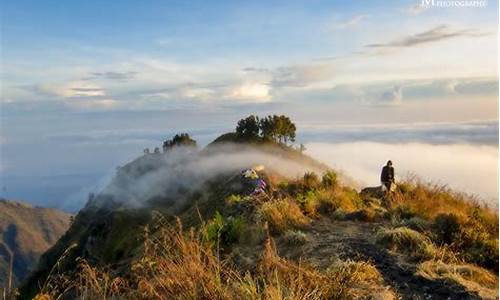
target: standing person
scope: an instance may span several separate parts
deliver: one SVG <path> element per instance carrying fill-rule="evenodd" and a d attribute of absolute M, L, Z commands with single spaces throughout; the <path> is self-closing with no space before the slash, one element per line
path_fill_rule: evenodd
<path fill-rule="evenodd" d="M 383 168 L 381 174 L 381 182 L 389 193 L 393 190 L 391 189 L 395 183 L 394 174 L 394 169 L 392 165 L 392 161 L 390 159 L 385 166 Z"/>

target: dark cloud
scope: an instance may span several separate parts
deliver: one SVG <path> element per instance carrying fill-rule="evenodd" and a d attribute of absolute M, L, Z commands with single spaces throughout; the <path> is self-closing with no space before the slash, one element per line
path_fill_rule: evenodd
<path fill-rule="evenodd" d="M 402 92 L 402 87 L 400 86 L 394 86 L 392 90 L 384 92 L 379 100 L 383 103 L 392 104 L 397 104 L 401 103 L 403 95 Z"/>
<path fill-rule="evenodd" d="M 95 72 L 91 73 L 89 77 L 85 78 L 86 80 L 93 79 L 99 79 L 99 78 L 111 80 L 128 80 L 132 79 L 136 76 L 137 72 L 120 72 L 108 71 L 106 72 Z"/>
<path fill-rule="evenodd" d="M 449 39 L 460 37 L 479 37 L 489 34 L 487 33 L 481 32 L 475 29 L 466 29 L 458 30 L 452 29 L 449 25 L 443 24 L 433 28 L 429 30 L 412 35 L 404 37 L 385 43 L 379 43 L 369 44 L 364 47 L 373 48 L 389 48 L 410 47 L 422 44 L 437 42 L 444 40 Z"/>
<path fill-rule="evenodd" d="M 242 71 L 252 73 L 270 73 L 271 71 L 269 69 L 265 68 L 248 67 L 247 67 L 245 68 L 243 68 Z"/>

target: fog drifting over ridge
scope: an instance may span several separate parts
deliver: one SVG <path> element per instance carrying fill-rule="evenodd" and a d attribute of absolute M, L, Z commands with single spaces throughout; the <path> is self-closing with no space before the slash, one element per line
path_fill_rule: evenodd
<path fill-rule="evenodd" d="M 88 193 L 100 191 L 115 173 L 117 166 L 122 166 L 139 156 L 144 148 L 159 146 L 162 140 L 178 132 L 188 132 L 203 147 L 222 133 L 233 129 L 231 123 L 234 115 L 228 120 L 220 116 L 203 119 L 203 127 L 187 126 L 199 123 L 193 116 L 183 118 L 180 124 L 168 123 L 178 121 L 173 116 L 166 119 L 162 112 L 151 114 L 118 115 L 110 119 L 103 115 L 92 116 L 92 124 L 99 124 L 93 130 L 81 131 L 77 130 L 89 115 L 80 116 L 71 122 L 78 126 L 68 131 L 63 126 L 45 133 L 46 129 L 37 122 L 34 127 L 41 128 L 36 137 L 24 136 L 20 132 L 17 137 L 27 141 L 19 143 L 14 139 L 7 138 L 2 145 L 2 161 L 4 168 L 0 174 L 3 189 L 2 197 L 24 200 L 35 205 L 58 208 L 74 213 L 86 203 Z M 297 144 L 304 143 L 308 148 L 307 153 L 320 161 L 341 169 L 352 179 L 370 185 L 378 184 L 380 168 L 388 158 L 395 160 L 398 174 L 403 176 L 408 171 L 414 171 L 421 177 L 435 180 L 467 192 L 475 193 L 486 199 L 497 199 L 497 176 L 495 172 L 498 148 L 498 123 L 497 119 L 472 122 L 443 122 L 387 124 L 328 122 L 317 119 L 313 121 L 295 117 L 298 129 Z M 423 154 L 436 151 L 450 163 L 437 162 L 429 158 L 421 159 L 428 163 L 425 167 L 409 165 L 417 158 L 399 153 L 418 148 Z M 466 182 L 463 174 L 467 169 L 483 182 Z M 125 124 L 132 116 L 142 127 L 128 128 Z M 464 161 L 488 161 L 474 166 L 464 165 Z M 487 172 L 478 171 L 478 165 L 486 165 Z M 316 145 L 325 145 L 331 147 L 316 147 Z M 33 155 L 33 149 L 37 149 L 37 155 Z M 117 127 L 116 120 L 120 121 Z"/>
<path fill-rule="evenodd" d="M 146 205 L 148 201 L 154 198 L 160 198 L 164 201 L 169 201 L 176 206 L 184 204 L 188 196 L 195 192 L 208 192 L 203 187 L 207 182 L 215 180 L 220 176 L 238 176 L 242 170 L 261 164 L 266 170 L 276 173 L 285 178 L 292 179 L 303 176 L 305 172 L 314 172 L 321 175 L 327 168 L 302 158 L 286 157 L 286 151 L 281 150 L 267 151 L 255 147 L 229 144 L 221 145 L 213 145 L 206 151 L 182 147 L 176 147 L 163 154 L 150 154 L 140 157 L 124 167 L 127 171 L 118 170 L 116 175 L 100 194 L 112 197 L 113 200 L 131 207 L 140 207 Z M 101 204 L 105 204 L 109 199 L 105 197 Z"/>
<path fill-rule="evenodd" d="M 361 142 L 329 143 L 306 143 L 307 154 L 332 167 L 342 170 L 348 175 L 369 186 L 379 185 L 380 170 L 389 158 L 393 161 L 396 171 L 396 179 L 404 178 L 407 174 L 412 173 L 425 180 L 447 185 L 455 190 L 476 195 L 491 207 L 498 208 L 498 147 L 487 145 L 453 144 L 432 144 L 417 142 L 391 144 L 387 143 L 359 141 Z"/>

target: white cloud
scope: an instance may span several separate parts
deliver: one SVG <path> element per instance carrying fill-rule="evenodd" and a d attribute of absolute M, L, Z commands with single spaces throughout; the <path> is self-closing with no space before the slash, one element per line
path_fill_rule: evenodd
<path fill-rule="evenodd" d="M 341 30 L 354 27 L 358 25 L 360 22 L 368 17 L 367 15 L 362 14 L 360 15 L 356 15 L 347 20 L 345 20 L 341 22 L 334 25 L 333 25 L 332 29 L 335 30 Z"/>
<path fill-rule="evenodd" d="M 447 24 L 441 24 L 430 29 L 413 34 L 404 36 L 388 42 L 368 44 L 366 47 L 373 48 L 401 48 L 418 46 L 422 44 L 426 44 L 438 42 L 445 40 L 463 37 L 475 38 L 482 37 L 489 35 L 489 32 L 484 31 L 473 28 L 457 29 Z"/>
<path fill-rule="evenodd" d="M 339 168 L 347 174 L 369 186 L 379 185 L 380 170 L 387 160 L 391 159 L 395 165 L 397 174 L 400 179 L 410 172 L 416 174 L 426 181 L 431 181 L 446 184 L 459 191 L 476 194 L 493 206 L 497 206 L 495 199 L 498 199 L 498 148 L 494 146 L 482 146 L 463 144 L 435 145 L 419 143 L 389 144 L 373 142 L 352 142 L 339 144 L 316 143 L 306 144 L 307 153 L 333 167 Z"/>
<path fill-rule="evenodd" d="M 253 100 L 259 102 L 266 102 L 271 100 L 270 92 L 269 94 L 270 89 L 268 85 L 260 83 L 244 83 L 234 88 L 233 88 L 232 92 L 228 95 L 228 98 L 233 98 L 239 100 Z"/>
<path fill-rule="evenodd" d="M 204 87 L 183 87 L 179 89 L 179 96 L 183 98 L 195 99 L 203 101 L 204 100 L 208 100 L 214 97 L 215 91 L 212 89 Z"/>
<path fill-rule="evenodd" d="M 98 85 L 94 83 L 85 81 L 68 81 L 70 82 L 56 84 L 52 83 L 40 85 L 38 88 L 43 92 L 65 98 L 76 97 L 87 97 L 104 96 L 105 94 L 104 90 Z"/>

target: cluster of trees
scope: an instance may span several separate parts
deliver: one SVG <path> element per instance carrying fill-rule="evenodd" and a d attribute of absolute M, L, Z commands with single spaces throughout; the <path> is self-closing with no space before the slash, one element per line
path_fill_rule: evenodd
<path fill-rule="evenodd" d="M 173 148 L 178 146 L 193 147 L 197 147 L 197 142 L 188 135 L 190 134 L 184 133 L 179 133 L 181 134 L 177 134 L 171 139 L 165 140 L 163 143 L 163 151 L 164 153 Z M 155 147 L 153 151 L 154 154 L 160 154 L 160 149 L 159 147 Z M 146 155 L 151 154 L 151 152 L 149 148 L 145 148 L 144 150 L 144 154 Z"/>
<path fill-rule="evenodd" d="M 247 117 L 238 121 L 236 128 L 236 135 L 240 141 L 271 141 L 280 144 L 286 145 L 290 142 L 295 142 L 296 132 L 296 127 L 289 117 L 282 115 L 269 115 L 263 118 L 253 115 Z M 164 154 L 173 148 L 181 146 L 186 147 L 197 147 L 197 142 L 187 133 L 180 133 L 175 135 L 172 139 L 165 140 L 162 146 Z M 155 146 L 153 153 L 158 154 L 160 153 L 160 148 Z M 151 154 L 150 148 L 146 148 L 143 153 L 146 155 Z M 305 150 L 305 146 L 301 145 L 297 150 L 301 152 Z"/>
<path fill-rule="evenodd" d="M 163 152 L 166 152 L 174 147 L 179 146 L 191 147 L 195 147 L 197 146 L 197 142 L 193 139 L 190 137 L 188 133 L 179 133 L 181 134 L 176 134 L 173 138 L 169 140 L 165 140 L 163 144 Z"/>
<path fill-rule="evenodd" d="M 282 115 L 272 115 L 262 118 L 252 115 L 251 115 L 246 118 L 239 120 L 237 124 L 236 131 L 238 137 L 248 140 L 255 140 L 262 139 L 268 141 L 273 141 L 277 143 L 284 144 L 295 141 L 296 133 L 296 127 L 289 117 Z"/>

